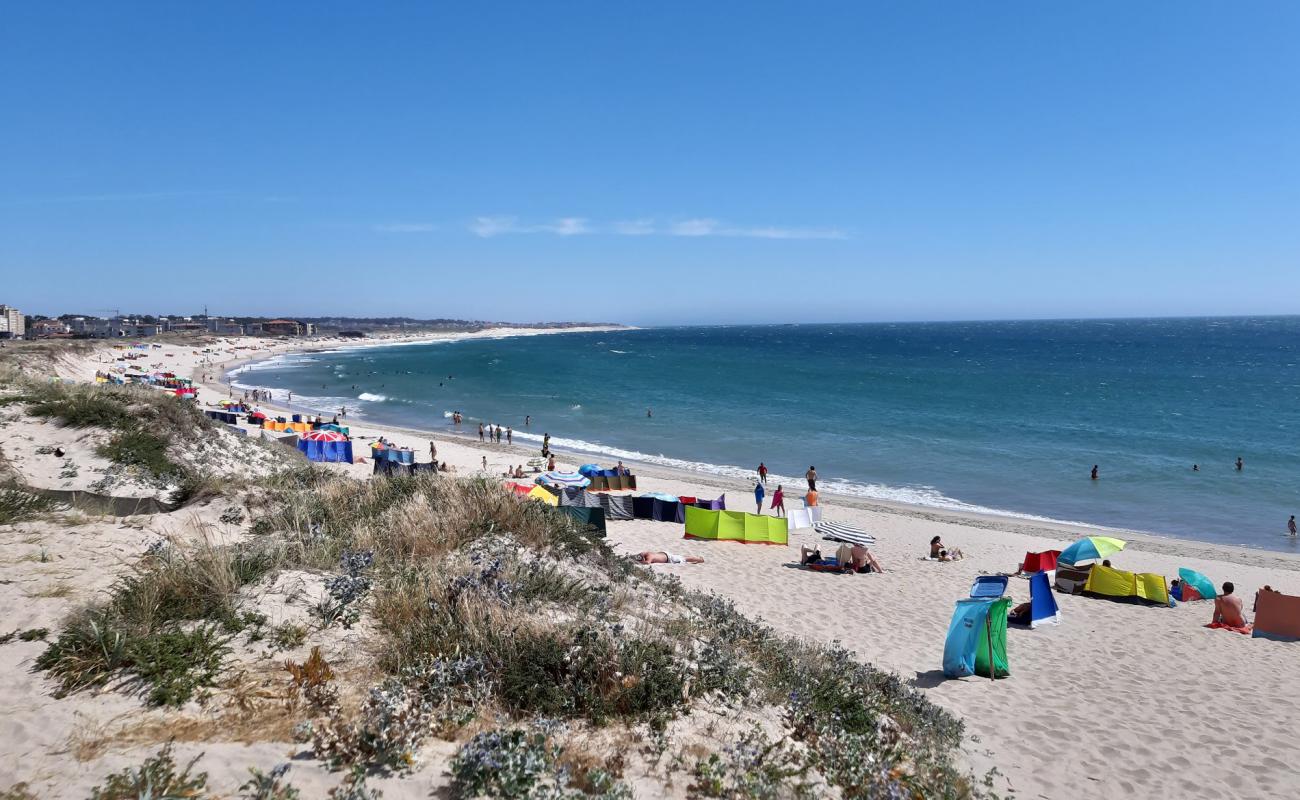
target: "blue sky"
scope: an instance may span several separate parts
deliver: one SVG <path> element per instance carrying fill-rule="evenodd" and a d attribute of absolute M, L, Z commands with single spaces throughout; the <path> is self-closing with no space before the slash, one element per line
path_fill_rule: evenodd
<path fill-rule="evenodd" d="M 1293 2 L 885 3 L 93 3 L 7 3 L 0 18 L 0 301 L 47 314 L 103 309 L 244 314 L 379 314 L 520 320 L 597 319 L 638 323 L 828 321 L 1282 313 L 1300 312 L 1300 5 Z"/>

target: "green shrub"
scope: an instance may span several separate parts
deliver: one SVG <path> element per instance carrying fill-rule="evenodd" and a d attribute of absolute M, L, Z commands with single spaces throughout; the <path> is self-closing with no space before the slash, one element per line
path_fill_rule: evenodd
<path fill-rule="evenodd" d="M 273 628 L 268 641 L 275 650 L 289 650 L 298 648 L 306 641 L 307 631 L 303 626 L 289 622 L 285 622 Z"/>
<path fill-rule="evenodd" d="M 182 468 L 170 460 L 167 455 L 168 440 L 162 436 L 145 430 L 133 429 L 123 431 L 117 434 L 107 443 L 97 448 L 98 454 L 119 465 L 138 468 L 157 479 L 168 479 L 179 478 L 183 472 Z"/>
<path fill-rule="evenodd" d="M 29 405 L 27 412 L 34 416 L 54 419 L 64 426 L 78 428 L 95 427 L 107 429 L 124 429 L 132 427 L 136 421 L 123 395 L 89 388 L 64 389 L 60 387 L 48 387 L 43 393 L 43 397 Z"/>
<path fill-rule="evenodd" d="M 145 760 L 139 767 L 129 768 L 108 777 L 103 785 L 92 790 L 91 800 L 207 800 L 211 796 L 206 792 L 207 773 L 191 774 L 194 765 L 203 755 L 196 756 L 178 773 L 176 764 L 171 755 L 172 745 L 168 742 L 157 755 Z"/>
<path fill-rule="evenodd" d="M 35 669 L 49 672 L 59 683 L 55 696 L 62 697 L 81 690 L 103 687 L 116 678 L 136 680 L 150 704 L 179 706 L 193 698 L 199 689 L 213 686 L 227 651 L 226 641 L 213 626 L 205 625 L 188 632 L 177 630 L 134 634 L 105 609 L 90 609 L 75 617 L 35 661 Z"/>
<path fill-rule="evenodd" d="M 129 650 L 130 668 L 146 686 L 148 703 L 158 706 L 180 706 L 192 699 L 200 689 L 213 686 L 228 652 L 227 639 L 213 626 L 204 625 L 188 632 L 175 630 L 159 633 L 132 641 Z"/>
<path fill-rule="evenodd" d="M 283 763 L 273 768 L 269 773 L 264 773 L 255 768 L 249 768 L 251 778 L 240 787 L 240 800 L 300 800 L 300 792 L 287 782 L 281 782 L 290 767 L 289 763 Z"/>

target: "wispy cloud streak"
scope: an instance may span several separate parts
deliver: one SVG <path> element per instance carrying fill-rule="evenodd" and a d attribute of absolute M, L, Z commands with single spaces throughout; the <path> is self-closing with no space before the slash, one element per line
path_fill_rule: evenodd
<path fill-rule="evenodd" d="M 476 217 L 469 225 L 469 231 L 483 239 L 504 235 L 548 233 L 563 236 L 598 234 L 622 236 L 722 237 L 792 240 L 803 239 L 838 240 L 849 239 L 848 233 L 836 228 L 824 228 L 769 226 L 742 226 L 725 223 L 713 218 L 688 218 L 661 222 L 648 218 L 615 221 L 607 224 L 596 224 L 583 217 L 564 217 L 551 222 L 524 224 L 513 216 Z"/>

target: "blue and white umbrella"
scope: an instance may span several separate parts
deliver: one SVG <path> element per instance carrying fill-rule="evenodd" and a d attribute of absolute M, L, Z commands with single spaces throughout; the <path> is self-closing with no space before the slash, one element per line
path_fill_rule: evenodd
<path fill-rule="evenodd" d="M 876 538 L 860 528 L 842 523 L 825 521 L 815 523 L 813 527 L 816 532 L 822 535 L 823 539 L 867 546 L 876 544 Z"/>
<path fill-rule="evenodd" d="M 536 479 L 536 483 L 546 486 L 581 488 L 589 486 L 591 482 L 588 478 L 576 472 L 549 471 L 541 474 Z"/>

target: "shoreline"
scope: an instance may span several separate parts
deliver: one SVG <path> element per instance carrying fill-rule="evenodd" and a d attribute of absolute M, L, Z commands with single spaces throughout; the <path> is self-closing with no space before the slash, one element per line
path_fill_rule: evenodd
<path fill-rule="evenodd" d="M 1241 544 L 1225 544 L 1130 528 L 1054 519 L 1010 512 L 956 509 L 839 493 L 827 488 L 818 494 L 840 505 L 861 510 L 1038 537 L 1081 536 L 1096 532 L 1125 538 L 1131 549 L 1169 555 L 1184 555 L 1245 565 L 1300 571 L 1300 553 Z M 551 333 L 582 333 L 631 328 L 586 327 L 566 329 L 532 329 L 516 334 L 496 332 L 514 329 L 492 329 L 492 335 L 445 335 L 434 338 L 422 337 L 382 344 L 370 342 L 321 349 L 300 347 L 225 362 L 214 386 L 210 381 L 205 387 L 216 393 L 217 387 L 234 391 L 228 377 L 242 367 L 279 357 L 311 352 L 335 352 L 339 350 L 457 341 L 479 338 L 503 338 Z M 728 492 L 752 492 L 751 480 L 626 458 L 624 462 L 639 475 L 695 484 Z M 375 430 L 374 436 L 393 438 L 392 434 L 456 443 L 477 449 L 481 447 L 473 433 L 445 429 L 413 427 L 360 417 L 349 424 L 355 428 L 364 426 Z M 277 400 L 259 402 L 260 407 L 282 414 L 304 413 L 327 414 L 328 410 L 306 406 L 294 407 Z M 537 448 L 526 445 L 483 445 L 484 452 L 514 452 L 524 459 L 536 455 Z M 584 456 L 590 460 L 610 459 L 607 455 L 572 447 L 552 446 L 556 454 Z"/>
<path fill-rule="evenodd" d="M 839 643 L 857 659 L 887 671 L 963 721 L 961 759 L 977 777 L 997 767 L 994 785 L 1003 796 L 1064 797 L 1077 792 L 1077 775 L 1087 775 L 1097 796 L 1161 796 L 1198 789 L 1216 796 L 1272 798 L 1296 794 L 1285 737 L 1266 737 L 1226 756 L 1240 759 L 1247 769 L 1225 772 L 1219 763 L 1188 760 L 1184 739 L 1151 736 L 1150 719 L 1213 718 L 1227 730 L 1286 730 L 1289 710 L 1300 705 L 1300 688 L 1286 679 L 1295 664 L 1295 645 L 1207 629 L 1214 607 L 1210 602 L 1181 602 L 1173 607 L 1134 604 L 1052 592 L 1059 609 L 1059 624 L 1030 629 L 1007 628 L 1011 680 L 945 679 L 941 666 L 955 602 L 967 597 L 976 576 L 1014 573 L 1027 552 L 1058 548 L 1098 528 L 940 509 L 827 493 L 820 498 L 826 519 L 864 529 L 877 537 L 871 551 L 883 568 L 882 574 L 834 576 L 799 568 L 799 546 L 831 547 L 810 529 L 793 531 L 787 547 L 755 547 L 683 538 L 682 526 L 641 519 L 609 521 L 604 540 L 619 557 L 653 550 L 700 558 L 699 564 L 655 564 L 654 571 L 671 574 L 685 589 L 714 594 L 780 633 L 820 644 Z M 1300 558 L 1293 554 L 1123 532 L 1130 546 L 1112 557 L 1119 569 L 1174 577 L 1182 567 L 1198 571 L 1215 582 L 1233 581 L 1252 620 L 1251 597 L 1265 585 L 1300 596 Z M 538 453 L 535 443 L 479 444 L 475 433 L 387 425 L 365 419 L 348 421 L 363 456 L 369 437 L 384 435 L 426 463 L 431 442 L 453 477 L 501 482 L 505 471 Z M 248 350 L 249 340 L 225 340 L 199 346 L 170 344 L 153 351 L 147 367 L 214 378 L 196 384 L 200 406 L 211 407 L 231 390 L 216 380 L 234 363 L 302 350 L 318 343 L 290 342 Z M 639 491 L 707 497 L 726 491 L 731 510 L 754 509 L 748 481 L 626 461 L 638 476 Z M 105 349 L 68 358 L 60 368 L 87 380 L 119 354 Z M 318 467 L 356 480 L 370 479 L 373 464 L 329 462 Z M 944 564 L 923 558 L 934 535 L 966 557 Z M 1006 587 L 1013 604 L 1028 599 L 1029 581 L 1013 576 Z M 1045 696 L 1056 718 L 1070 721 L 1070 737 L 1054 736 L 1052 720 L 1043 717 Z M 557 469 L 572 469 L 589 459 L 558 446 Z M 269 413 L 293 413 L 283 401 L 257 404 Z M 1122 752 L 1142 755 L 1140 766 L 1116 757 Z M 241 424 L 242 430 L 260 439 L 260 429 Z M 794 490 L 788 507 L 799 507 Z"/>

